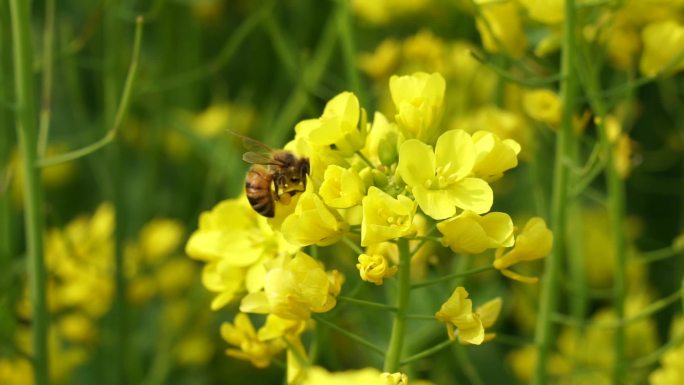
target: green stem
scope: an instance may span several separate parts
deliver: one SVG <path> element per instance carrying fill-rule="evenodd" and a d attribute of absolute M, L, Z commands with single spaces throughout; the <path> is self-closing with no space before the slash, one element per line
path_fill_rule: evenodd
<path fill-rule="evenodd" d="M 397 372 L 400 366 L 402 350 L 405 336 L 406 318 L 409 304 L 411 287 L 410 280 L 410 265 L 411 255 L 409 247 L 409 241 L 405 239 L 398 239 L 399 254 L 398 291 L 397 305 L 388 349 L 384 364 L 384 371 L 392 373 Z"/>
<path fill-rule="evenodd" d="M 9 301 L 4 309 L 0 309 L 0 318 L 6 312 L 8 320 L 14 320 L 14 308 L 12 299 L 16 290 L 11 290 L 13 277 L 11 273 L 12 269 L 14 250 L 14 242 L 12 221 L 11 198 L 9 191 L 12 176 L 16 171 L 10 166 L 10 154 L 12 149 L 10 143 L 14 143 L 14 134 L 9 128 L 0 131 L 0 294 L 0 301 L 4 298 Z M 10 50 L 10 34 L 8 29 L 9 23 L 9 9 L 4 3 L 0 8 L 0 56 L 0 84 L 9 84 L 13 78 L 11 63 L 12 54 Z M 9 108 L 0 105 L 0 127 L 10 127 L 12 115 Z M 9 87 L 0 87 L 0 104 L 13 99 Z"/>
<path fill-rule="evenodd" d="M 616 329 L 623 328 L 628 325 L 648 317 L 664 309 L 674 303 L 683 298 L 684 290 L 684 285 L 681 289 L 649 305 L 640 312 L 627 318 L 622 318 L 612 321 L 600 322 L 584 325 L 573 318 L 563 314 L 555 313 L 551 315 L 552 321 L 576 328 L 583 327 L 605 329 Z"/>
<path fill-rule="evenodd" d="M 49 135 L 49 128 L 51 115 L 52 101 L 52 90 L 54 67 L 53 69 L 53 62 L 54 32 L 55 26 L 55 0 L 46 0 L 45 5 L 45 19 L 46 17 L 43 39 L 43 76 L 41 100 L 41 107 L 39 124 L 38 145 L 38 152 L 41 158 L 44 156 L 47 146 Z"/>
<path fill-rule="evenodd" d="M 364 163 L 366 163 L 370 168 L 375 169 L 375 165 L 360 151 L 356 151 L 355 154 L 361 158 Z"/>
<path fill-rule="evenodd" d="M 563 105 L 562 124 L 556 142 L 556 148 L 552 200 L 551 225 L 554 236 L 554 241 L 551 255 L 547 258 L 542 285 L 539 314 L 536 328 L 535 339 L 538 346 L 538 355 L 532 383 L 536 385 L 543 385 L 547 383 L 548 379 L 547 365 L 554 335 L 554 326 L 550 319 L 557 305 L 558 278 L 565 247 L 565 242 L 568 189 L 568 178 L 569 170 L 565 162 L 570 154 L 573 126 L 572 118 L 576 100 L 576 74 L 573 68 L 575 61 L 575 35 L 576 31 L 575 22 L 575 0 L 566 0 L 565 5 L 564 39 L 563 44 L 561 69 L 562 79 L 560 92 Z"/>
<path fill-rule="evenodd" d="M 434 314 L 430 315 L 418 314 L 407 314 L 406 317 L 407 319 L 411 319 L 429 321 L 435 321 L 435 316 Z"/>
<path fill-rule="evenodd" d="M 349 246 L 353 251 L 359 255 L 364 254 L 365 252 L 362 248 L 353 241 L 344 235 L 342 238 L 343 242 Z"/>
<path fill-rule="evenodd" d="M 608 162 L 608 174 L 607 172 L 610 216 L 611 227 L 613 235 L 613 246 L 615 254 L 614 293 L 614 305 L 616 316 L 620 319 L 624 318 L 625 314 L 626 280 L 626 269 L 627 259 L 626 254 L 624 225 L 625 215 L 625 193 L 624 183 L 610 160 Z M 615 364 L 613 374 L 613 381 L 615 385 L 623 384 L 625 380 L 625 329 L 621 324 L 615 331 L 614 348 Z M 608 157 L 612 160 L 612 155 Z"/>
<path fill-rule="evenodd" d="M 616 326 L 613 343 L 614 358 L 613 375 L 613 384 L 618 385 L 625 383 L 626 378 L 625 351 L 625 330 L 624 326 L 626 287 L 626 266 L 627 262 L 625 233 L 624 229 L 625 213 L 625 188 L 624 183 L 614 164 L 613 146 L 606 146 L 604 155 L 606 166 L 606 179 L 608 198 L 608 204 L 612 245 L 615 257 L 615 267 L 613 289 L 613 304 L 618 320 L 623 320 Z M 583 73 L 589 75 L 584 80 L 584 86 L 591 106 L 596 116 L 597 126 L 601 143 L 609 143 L 609 137 L 605 125 L 605 121 L 608 111 L 604 98 L 600 96 L 601 90 L 598 68 L 592 68 L 592 62 L 585 54 Z"/>
<path fill-rule="evenodd" d="M 459 272 L 434 279 L 425 281 L 411 285 L 411 289 L 415 289 L 433 285 L 443 282 L 458 278 L 466 277 L 472 275 L 478 274 L 483 272 L 492 271 L 496 269 L 491 265 L 473 269 L 463 272 Z M 468 258 L 466 257 L 460 257 L 463 258 Z"/>
<path fill-rule="evenodd" d="M 11 20 L 12 27 L 16 101 L 16 126 L 23 166 L 24 182 L 25 225 L 30 297 L 33 320 L 32 324 L 33 364 L 35 385 L 48 384 L 48 360 L 47 337 L 49 321 L 46 303 L 46 290 L 45 285 L 46 275 L 43 254 L 43 236 L 44 228 L 42 187 L 40 183 L 40 169 L 36 167 L 37 155 L 37 120 L 34 90 L 30 6 L 30 2 L 21 0 L 10 0 Z"/>
<path fill-rule="evenodd" d="M 409 364 L 419 360 L 430 356 L 436 353 L 453 344 L 458 343 L 457 339 L 453 340 L 447 340 L 440 343 L 421 352 L 415 354 L 401 361 L 401 366 L 405 366 Z M 432 318 L 434 321 L 434 316 Z"/>
<path fill-rule="evenodd" d="M 114 117 L 110 127 L 103 138 L 82 148 L 52 157 L 39 159 L 39 166 L 43 167 L 50 166 L 74 160 L 94 152 L 108 144 L 115 139 L 118 132 L 119 127 L 127 113 L 131 99 L 133 87 L 136 79 L 144 24 L 142 17 L 139 17 L 136 21 L 136 26 L 132 56 L 121 97 L 114 113 L 111 114 Z M 115 104 L 109 91 L 106 95 L 107 100 L 106 105 Z M 110 106 L 108 110 L 114 111 L 114 108 Z M 114 95 L 117 91 L 113 89 Z M 106 116 L 109 120 L 109 115 Z M 114 88 L 113 86 L 108 88 Z"/>
<path fill-rule="evenodd" d="M 484 382 L 481 377 L 477 369 L 465 348 L 459 344 L 453 344 L 452 348 L 456 356 L 458 364 L 462 368 L 463 372 L 468 380 L 470 384 L 477 385 L 484 385 Z"/>
<path fill-rule="evenodd" d="M 633 259 L 633 261 L 641 263 L 650 263 L 679 255 L 682 253 L 682 249 L 677 247 L 670 246 L 660 249 L 644 252 L 640 252 L 637 258 Z"/>
<path fill-rule="evenodd" d="M 364 306 L 379 309 L 394 311 L 398 309 L 394 306 L 388 305 L 383 303 L 379 303 L 370 301 L 362 300 L 350 297 L 342 296 L 338 296 L 338 299 L 347 302 L 353 303 Z"/>
<path fill-rule="evenodd" d="M 114 268 L 113 275 L 115 290 L 113 302 L 111 332 L 111 349 L 109 378 L 112 384 L 117 385 L 126 383 L 125 362 L 127 338 L 125 321 L 126 317 L 125 289 L 125 280 L 123 270 L 123 251 L 125 235 L 126 223 L 123 213 L 123 180 L 121 162 L 120 146 L 115 143 L 107 149 L 106 158 L 108 165 L 109 184 L 106 189 L 107 195 L 112 202 L 114 207 L 116 224 L 114 231 Z M 121 1 L 109 1 L 106 6 L 103 21 L 103 53 L 104 57 L 103 96 L 105 138 L 108 142 L 113 140 L 115 131 L 108 129 L 115 126 L 114 119 L 117 104 L 117 96 L 119 92 L 119 72 L 121 52 L 121 31 L 120 20 L 115 16 Z"/>
<path fill-rule="evenodd" d="M 373 351 L 381 355 L 385 356 L 385 350 L 368 341 L 364 338 L 349 331 L 333 323 L 318 315 L 315 314 L 311 317 L 318 322 L 325 325 L 330 328 L 335 330 L 340 333 L 357 342 L 369 348 Z"/>

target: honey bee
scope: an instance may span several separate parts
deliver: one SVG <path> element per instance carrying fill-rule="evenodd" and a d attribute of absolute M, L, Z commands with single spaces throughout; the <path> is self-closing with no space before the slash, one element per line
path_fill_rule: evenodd
<path fill-rule="evenodd" d="M 286 150 L 273 149 L 262 142 L 234 133 L 241 138 L 248 151 L 244 153 L 242 159 L 252 165 L 247 174 L 245 184 L 246 195 L 251 206 L 256 212 L 265 217 L 272 218 L 275 214 L 275 202 L 279 201 L 287 205 L 293 196 L 306 190 L 306 178 L 310 171 L 310 164 L 308 158 L 301 158 Z"/>

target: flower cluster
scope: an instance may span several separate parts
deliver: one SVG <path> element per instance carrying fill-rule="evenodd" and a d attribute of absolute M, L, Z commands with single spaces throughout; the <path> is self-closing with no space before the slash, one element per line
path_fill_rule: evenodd
<path fill-rule="evenodd" d="M 300 337 L 317 313 L 326 313 L 336 305 L 345 278 L 336 270 L 327 270 L 325 265 L 307 252 L 338 243 L 350 243 L 358 258 L 357 269 L 362 280 L 378 285 L 396 276 L 399 270 L 408 269 L 405 244 L 416 261 L 428 249 L 423 241 L 437 240 L 458 254 L 478 254 L 498 250 L 492 267 L 519 281 L 534 281 L 510 270 L 515 263 L 541 258 L 549 252 L 551 236 L 543 221 L 535 217 L 516 239 L 513 221 L 507 213 L 492 211 L 494 192 L 491 185 L 517 165 L 521 146 L 517 141 L 483 130 L 444 129 L 443 119 L 446 82 L 440 74 L 418 72 L 411 75 L 389 77 L 389 90 L 395 113 L 390 118 L 377 111 L 370 120 L 355 93 L 343 92 L 333 97 L 326 105 L 320 117 L 299 122 L 295 128 L 295 138 L 284 146 L 297 157 L 309 159 L 310 169 L 305 190 L 287 199 L 274 199 L 275 215 L 270 219 L 263 218 L 250 207 L 245 196 L 225 201 L 201 215 L 198 229 L 190 238 L 186 247 L 187 254 L 206 263 L 203 274 L 204 285 L 216 295 L 211 308 L 216 310 L 235 300 L 241 302 L 234 323 L 222 325 L 222 336 L 232 347 L 227 350 L 227 355 L 252 362 L 257 367 L 267 366 L 280 351 L 288 350 L 288 377 L 291 382 L 315 383 L 325 373 L 303 369 L 306 356 Z M 476 345 L 495 337 L 493 333 L 485 333 L 495 322 L 503 305 L 499 297 L 474 310 L 465 288 L 459 287 L 436 314 L 436 319 L 446 323 L 449 338 Z M 266 315 L 263 327 L 255 328 L 248 313 Z M 399 374 L 386 376 L 388 383 L 406 383 Z M 442 236 L 436 237 L 430 233 L 436 228 Z"/>

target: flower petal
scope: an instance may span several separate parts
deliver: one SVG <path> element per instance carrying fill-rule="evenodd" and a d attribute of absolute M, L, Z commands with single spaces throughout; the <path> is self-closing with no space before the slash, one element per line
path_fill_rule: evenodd
<path fill-rule="evenodd" d="M 493 192 L 491 188 L 484 180 L 477 178 L 467 178 L 459 182 L 449 186 L 449 192 L 457 207 L 466 210 L 470 210 L 476 213 L 481 214 L 490 210 L 493 203 Z"/>
<path fill-rule="evenodd" d="M 399 153 L 399 157 L 398 172 L 402 179 L 410 186 L 423 185 L 425 181 L 434 177 L 435 169 L 435 154 L 430 146 L 416 139 L 411 139 L 402 143 Z"/>
<path fill-rule="evenodd" d="M 454 197 L 450 190 L 430 190 L 420 185 L 413 188 L 413 194 L 422 211 L 426 214 L 435 219 L 443 219 L 448 218 L 454 215 L 456 211 Z"/>
<path fill-rule="evenodd" d="M 473 168 L 475 161 L 475 147 L 471 136 L 461 129 L 447 131 L 438 138 L 435 151 L 436 167 L 448 167 L 446 174 L 455 174 L 456 180 L 460 180 L 470 174 Z"/>

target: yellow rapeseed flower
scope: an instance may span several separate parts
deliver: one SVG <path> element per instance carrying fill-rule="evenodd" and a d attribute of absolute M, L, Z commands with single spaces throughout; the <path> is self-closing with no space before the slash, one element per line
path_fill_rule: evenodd
<path fill-rule="evenodd" d="M 446 86 L 444 78 L 438 73 L 429 74 L 422 72 L 418 72 L 411 75 L 403 76 L 391 76 L 389 83 L 390 93 L 396 109 L 395 119 L 399 127 L 406 138 L 414 138 L 425 141 L 430 141 L 434 136 L 442 114 L 444 97 Z"/>
<path fill-rule="evenodd" d="M 673 71 L 684 69 L 684 61 L 680 57 L 678 63 L 673 62 L 684 49 L 684 26 L 676 20 L 665 20 L 651 23 L 642 30 L 643 51 L 639 65 L 641 73 L 647 76 L 657 76 L 659 72 L 669 66 L 674 65 L 671 69 Z"/>
<path fill-rule="evenodd" d="M 485 336 L 483 323 L 478 314 L 472 311 L 472 300 L 468 298 L 468 292 L 462 287 L 457 287 L 454 291 L 449 299 L 443 304 L 440 309 L 435 315 L 436 319 L 446 323 L 449 337 L 452 341 L 457 338 L 462 342 L 479 345 L 483 342 Z"/>
<path fill-rule="evenodd" d="M 225 322 L 221 326 L 221 335 L 226 342 L 238 349 L 230 348 L 226 350 L 226 355 L 239 359 L 249 361 L 255 366 L 259 368 L 264 368 L 269 366 L 273 357 L 285 348 L 284 343 L 279 340 L 269 341 L 267 342 L 259 340 L 257 333 L 251 321 L 247 315 L 243 313 L 239 313 L 235 316 L 233 324 Z"/>
<path fill-rule="evenodd" d="M 364 146 L 367 130 L 363 112 L 359 104 L 358 98 L 352 92 L 342 92 L 331 99 L 326 105 L 322 115 L 317 119 L 308 119 L 298 124 L 305 127 L 300 129 L 308 134 L 307 139 L 315 146 L 329 147 L 339 152 L 344 155 L 350 155 Z"/>
<path fill-rule="evenodd" d="M 257 335 L 261 341 L 266 341 L 278 339 L 283 337 L 290 338 L 296 338 L 307 329 L 308 325 L 307 321 L 287 319 L 279 317 L 273 314 L 269 314 L 263 326 L 258 330 Z"/>
<path fill-rule="evenodd" d="M 502 301 L 500 297 L 497 297 L 477 307 L 475 313 L 479 315 L 481 321 L 485 331 L 493 326 L 496 322 L 500 314 L 502 306 Z M 494 333 L 485 333 L 483 343 L 491 340 L 497 335 Z"/>
<path fill-rule="evenodd" d="M 389 266 L 387 260 L 383 255 L 377 254 L 361 254 L 358 259 L 358 263 L 356 266 L 359 271 L 361 277 L 364 281 L 371 282 L 377 285 L 382 285 L 384 278 L 392 277 L 398 270 L 398 266 Z"/>
<path fill-rule="evenodd" d="M 680 384 L 684 383 L 684 344 L 683 344 L 665 352 L 661 359 L 661 367 L 652 372 L 649 377 L 649 385 L 667 385 Z"/>
<path fill-rule="evenodd" d="M 326 273 L 321 263 L 302 252 L 298 252 L 295 257 L 286 261 L 280 266 L 275 267 L 268 271 L 264 279 L 264 290 L 249 294 L 243 298 L 240 307 L 241 311 L 250 313 L 273 314 L 279 317 L 292 320 L 306 320 L 310 318 L 312 312 L 318 313 L 327 312 L 335 306 L 336 298 L 339 293 L 342 277 L 334 272 L 330 274 Z"/>
<path fill-rule="evenodd" d="M 511 247 L 514 243 L 513 231 L 514 229 L 512 220 L 507 214 L 500 212 L 493 212 L 480 216 L 470 211 L 465 211 L 459 215 L 436 224 L 438 229 L 443 235 L 442 240 L 443 246 L 449 246 L 455 253 L 472 254 L 478 254 L 483 252 L 488 248 Z"/>
<path fill-rule="evenodd" d="M 387 118 L 379 111 L 374 114 L 373 120 L 366 142 L 363 152 L 373 163 L 389 166 L 396 162 L 398 155 L 398 146 L 401 140 L 398 126 L 393 122 L 389 122 Z"/>
<path fill-rule="evenodd" d="M 501 140 L 496 134 L 486 131 L 477 131 L 472 136 L 476 152 L 476 158 L 473 170 L 474 175 L 488 182 L 492 182 L 501 178 L 504 172 L 517 166 L 518 162 L 517 157 L 521 150 L 520 144 L 512 139 L 507 139 Z"/>
<path fill-rule="evenodd" d="M 385 372 L 381 374 L 381 378 L 385 380 L 385 383 L 382 385 L 408 385 L 409 381 L 408 380 L 408 376 L 404 373 L 399 372 L 391 373 Z"/>
<path fill-rule="evenodd" d="M 383 40 L 376 48 L 374 52 L 360 55 L 359 60 L 359 67 L 364 73 L 377 80 L 388 78 L 395 70 L 399 62 L 401 51 L 401 47 L 398 41 L 392 38 Z"/>
<path fill-rule="evenodd" d="M 435 219 L 444 219 L 455 215 L 457 207 L 466 210 L 482 213 L 489 211 L 493 202 L 493 193 L 490 187 L 483 179 L 471 177 L 476 158 L 476 148 L 470 135 L 461 130 L 450 130 L 441 135 L 437 141 L 435 150 L 430 146 L 418 140 L 412 139 L 403 142 L 400 148 L 399 155 L 398 173 L 410 188 L 418 204 L 423 212 Z"/>
<path fill-rule="evenodd" d="M 242 197 L 221 202 L 210 211 L 200 214 L 199 227 L 190 237 L 186 246 L 186 254 L 192 258 L 207 262 L 203 270 L 202 277 L 203 284 L 211 291 L 218 293 L 210 306 L 215 310 L 222 307 L 232 300 L 237 294 L 245 289 L 250 292 L 259 291 L 263 286 L 263 262 L 294 253 L 298 248 L 285 241 L 281 233 L 274 232 L 265 218 L 257 214 L 249 205 L 246 199 Z"/>
<path fill-rule="evenodd" d="M 521 57 L 527 46 L 527 38 L 523 30 L 521 19 L 519 13 L 519 7 L 516 2 L 511 1 L 501 2 L 496 2 L 481 0 L 477 0 L 476 2 L 480 8 L 480 16 L 476 21 L 476 26 L 482 38 L 482 41 L 485 49 L 491 52 L 507 52 L 516 57 Z"/>
<path fill-rule="evenodd" d="M 281 231 L 286 240 L 294 245 L 303 246 L 314 244 L 324 246 L 332 244 L 338 241 L 343 234 L 347 231 L 348 225 L 342 219 L 336 210 L 332 209 L 325 204 L 319 195 L 314 192 L 313 183 L 310 181 L 305 192 L 301 194 L 293 212 L 282 222 Z M 332 199 L 332 188 L 328 185 L 324 191 L 325 195 Z M 334 203 L 346 203 L 342 197 Z"/>
<path fill-rule="evenodd" d="M 184 230 L 183 224 L 180 221 L 166 218 L 155 218 L 144 225 L 140 232 L 139 241 L 142 254 L 148 263 L 157 263 L 177 250 L 183 240 Z"/>
<path fill-rule="evenodd" d="M 520 0 L 520 2 L 526 9 L 530 18 L 541 23 L 554 25 L 561 23 L 564 19 L 565 4 L 563 0 Z"/>
<path fill-rule="evenodd" d="M 352 169 L 346 169 L 336 165 L 331 165 L 326 170 L 324 176 L 324 180 L 319 189 L 319 193 L 324 202 L 330 207 L 342 209 L 352 207 L 361 203 L 361 199 L 365 194 L 366 187 L 363 181 L 357 172 Z"/>
<path fill-rule="evenodd" d="M 323 368 L 315 366 L 308 369 L 305 374 L 305 377 L 301 385 L 348 385 L 352 384 L 357 385 L 408 385 L 408 379 L 406 375 L 401 373 L 382 373 L 378 370 L 374 368 L 369 368 L 353 370 L 341 372 L 329 372 Z"/>
<path fill-rule="evenodd" d="M 412 232 L 412 223 L 416 208 L 415 202 L 403 195 L 399 195 L 396 199 L 374 186 L 372 186 L 362 201 L 363 211 L 363 217 L 361 227 L 361 246 L 367 246 L 376 243 L 398 238 L 408 235 Z"/>
<path fill-rule="evenodd" d="M 66 309 L 81 309 L 91 318 L 99 318 L 109 310 L 114 290 L 113 274 L 114 264 L 114 241 L 113 236 L 115 221 L 113 205 L 103 202 L 91 217 L 79 216 L 62 229 L 53 229 L 48 232 L 45 241 L 45 256 L 46 268 L 50 275 L 50 302 L 52 311 L 60 311 Z"/>
<path fill-rule="evenodd" d="M 526 113 L 533 119 L 540 122 L 545 123 L 554 128 L 557 127 L 560 122 L 561 116 L 561 103 L 557 94 L 551 90 L 545 89 L 536 89 L 525 92 L 523 103 L 523 107 Z"/>
<path fill-rule="evenodd" d="M 523 276 L 510 270 L 509 267 L 521 262 L 534 260 L 543 258 L 550 253 L 553 242 L 553 234 L 547 227 L 543 219 L 539 217 L 532 217 L 526 224 L 521 233 L 517 236 L 514 247 L 504 254 L 504 248 L 497 249 L 496 258 L 493 264 L 495 268 L 500 270 L 502 274 L 516 280 L 527 283 L 535 283 L 539 279 L 535 277 L 529 277 Z"/>
<path fill-rule="evenodd" d="M 0 383 L 11 385 L 34 385 L 33 367 L 28 359 L 20 358 L 11 359 L 5 358 L 0 358 Z"/>
<path fill-rule="evenodd" d="M 72 313 L 61 316 L 57 322 L 57 328 L 60 335 L 66 340 L 77 343 L 86 343 L 93 342 L 97 335 L 97 331 L 95 327 L 94 322 L 91 318 L 82 313 Z"/>
<path fill-rule="evenodd" d="M 472 134 L 484 128 L 498 137 L 503 140 L 511 139 L 520 144 L 522 152 L 517 155 L 530 157 L 531 152 L 533 135 L 528 125 L 521 116 L 513 112 L 499 108 L 495 106 L 485 106 L 472 113 L 455 118 L 450 124 L 450 129 L 462 129 Z"/>

